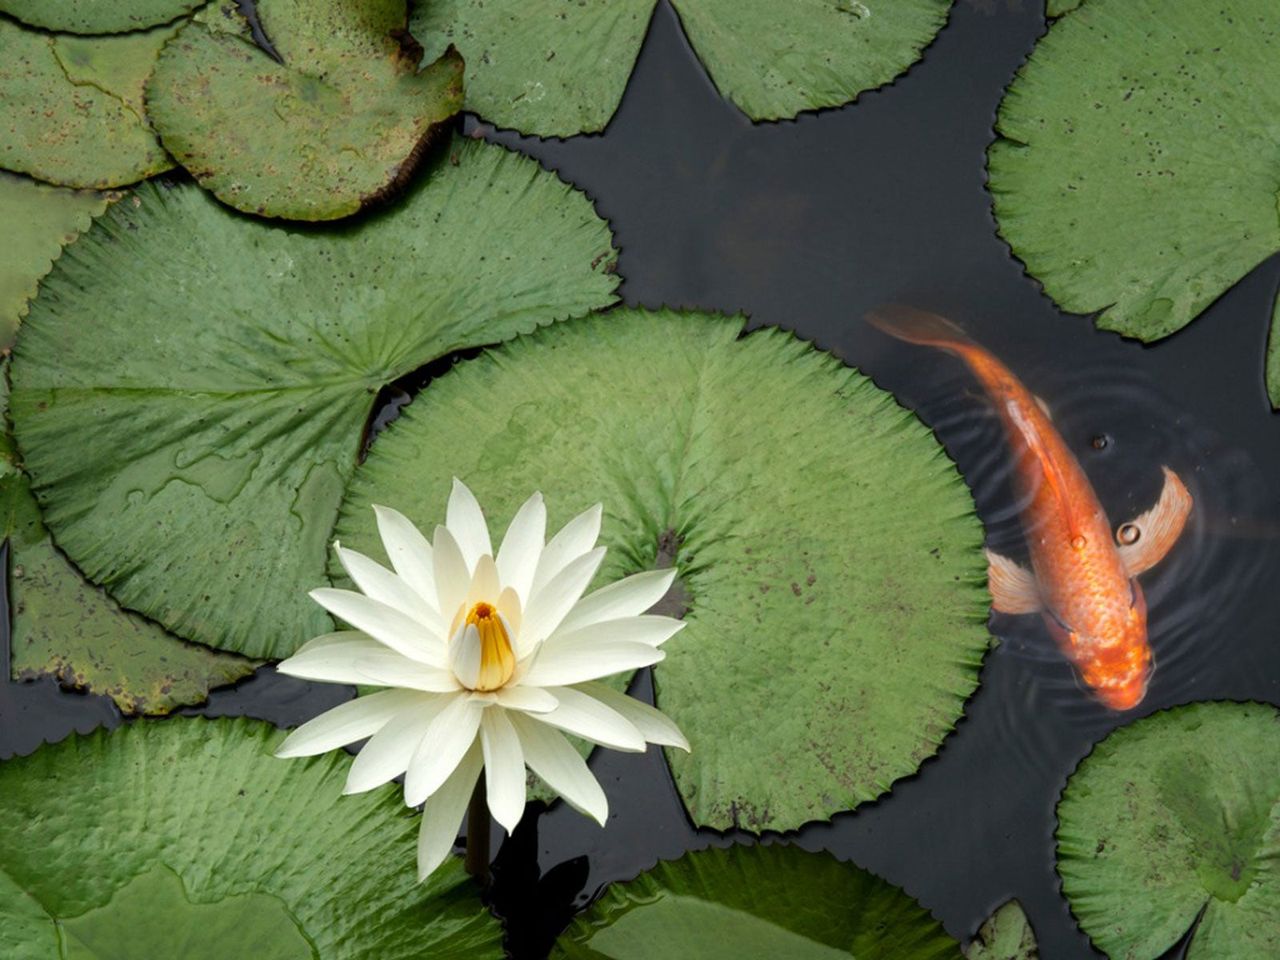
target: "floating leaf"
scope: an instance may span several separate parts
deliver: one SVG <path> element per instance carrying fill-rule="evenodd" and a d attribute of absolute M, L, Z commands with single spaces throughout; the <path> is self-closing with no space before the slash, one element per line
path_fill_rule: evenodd
<path fill-rule="evenodd" d="M 656 0 L 583 0 L 569 5 L 559 0 L 434 0 L 413 6 L 412 30 L 434 57 L 449 43 L 456 45 L 466 61 L 467 106 L 498 125 L 544 136 L 565 136 L 603 129 L 614 113 L 638 55 Z M 887 83 L 913 63 L 945 21 L 951 0 L 812 0 L 799 8 L 766 0 L 673 0 L 692 44 L 721 92 L 755 120 L 789 118 L 804 110 L 845 104 L 862 92 Z"/>
<path fill-rule="evenodd" d="M 0 11 L 33 26 L 49 30 L 86 34 L 103 34 L 128 32 L 168 23 L 189 13 L 205 0 L 0 0 Z"/>
<path fill-rule="evenodd" d="M 6 250 L 0 266 L 0 350 L 6 351 L 11 347 L 21 318 L 27 314 L 27 302 L 36 294 L 38 280 L 47 273 L 64 246 L 88 228 L 94 217 L 100 215 L 107 206 L 107 198 L 95 192 L 62 190 L 0 171 L 0 222 L 6 225 Z"/>
<path fill-rule="evenodd" d="M 613 885 L 561 936 L 551 955 L 554 960 L 645 960 L 655 957 L 696 958 L 700 960 L 838 960 L 852 956 L 864 960 L 961 960 L 959 945 L 946 934 L 938 922 L 904 892 L 856 866 L 823 853 L 811 853 L 794 847 L 773 845 L 714 848 L 693 852 L 676 861 L 661 863 L 629 883 Z"/>
<path fill-rule="evenodd" d="M 1058 807 L 1058 867 L 1072 910 L 1097 947 L 1116 959 L 1147 960 L 1162 955 L 1198 922 L 1186 954 L 1188 960 L 1265 960 L 1280 954 L 1280 711 L 1269 705 L 1215 702 L 1177 706 L 1119 729 L 1100 743 L 1071 776 Z"/>
<path fill-rule="evenodd" d="M 998 113 L 1001 138 L 990 149 L 990 182 L 1001 232 L 1030 271 L 1064 309 L 1081 313 L 1099 312 L 1097 326 L 1146 341 L 1157 340 L 1183 327 L 1280 245 L 1280 219 L 1277 215 L 1277 172 L 1280 168 L 1280 133 L 1273 119 L 1280 110 L 1280 7 L 1271 0 L 1226 0 L 1217 4 L 1168 3 L 1163 0 L 1089 0 L 1068 16 L 1054 22 L 1009 90 Z M 1280 405 L 1280 374 L 1269 380 L 1273 404 Z"/>
<path fill-rule="evenodd" d="M 330 531 L 379 387 L 454 350 L 498 341 L 611 302 L 615 285 L 610 232 L 586 198 L 525 158 L 477 141 L 456 141 L 451 156 L 402 202 L 355 230 L 303 231 L 231 214 L 197 188 L 147 185 L 114 207 L 54 265 L 15 347 L 13 417 L 25 460 L 55 539 L 80 567 L 127 606 L 147 614 L 184 637 L 256 657 L 285 657 L 304 640 L 333 627 L 306 592 L 323 583 Z"/>
<path fill-rule="evenodd" d="M 27 28 L 0 16 L 0 99 L 5 105 L 6 123 L 0 125 L 0 166 L 56 184 L 75 187 L 102 188 L 125 185 L 171 168 L 172 163 L 148 126 L 143 107 L 143 83 L 155 64 L 158 50 L 175 31 L 170 27 L 110 37 L 80 37 L 68 34 L 50 34 Z"/>
<path fill-rule="evenodd" d="M 1078 7 L 1084 0 L 1046 0 L 1046 15 L 1051 18 L 1058 17 Z"/>
<path fill-rule="evenodd" d="M 8 821 L 0 836 L 0 953 L 13 960 L 98 960 L 269 958 L 273 960 L 415 960 L 422 957 L 501 958 L 501 928 L 481 902 L 458 860 L 449 861 L 420 885 L 413 867 L 417 821 L 390 785 L 360 796 L 340 795 L 351 760 L 341 751 L 304 762 L 278 760 L 271 755 L 281 733 L 261 721 L 190 719 L 134 723 L 112 732 L 74 738 L 0 765 L 0 786 Z"/>
<path fill-rule="evenodd" d="M 763 330 L 739 340 L 741 321 L 698 314 L 620 310 L 546 329 L 458 368 L 430 385 L 375 444 L 350 485 L 336 531 L 343 543 L 374 556 L 380 548 L 369 503 L 390 504 L 431 530 L 455 474 L 473 488 L 499 532 L 533 488 L 545 493 L 553 529 L 598 500 L 606 506 L 601 542 L 609 547 L 599 583 L 653 566 L 658 555 L 674 556 L 683 581 L 683 597 L 668 599 L 666 611 L 685 614 L 689 626 L 665 645 L 666 660 L 654 668 L 658 703 L 687 734 L 693 752 L 670 755 L 678 787 L 696 824 L 786 830 L 877 797 L 931 755 L 961 713 L 988 643 L 980 529 L 967 489 L 927 428 L 866 378 L 779 331 Z"/>
<path fill-rule="evenodd" d="M 976 937 L 964 951 L 966 960 L 1038 960 L 1039 954 L 1036 937 L 1030 923 L 1018 901 L 1014 899 L 1006 902 L 982 924 Z"/>
<path fill-rule="evenodd" d="M 251 213 L 302 220 L 325 220 L 348 216 L 406 182 L 431 140 L 462 106 L 462 60 L 452 51 L 419 72 L 420 47 L 405 32 L 406 0 L 258 0 L 256 12 L 279 57 L 278 61 L 257 45 L 236 3 L 226 0 L 199 13 L 164 50 L 148 86 L 148 109 L 166 148 L 199 182 L 231 206 Z"/>
<path fill-rule="evenodd" d="M 235 681 L 251 673 L 255 664 L 242 658 L 182 642 L 146 619 L 123 611 L 100 588 L 89 584 L 54 546 L 41 520 L 27 477 L 21 472 L 6 428 L 0 438 L 0 539 L 7 540 L 9 551 L 8 593 L 10 608 L 11 676 L 27 680 L 43 673 L 56 677 L 63 685 L 110 696 L 125 713 L 164 714 L 177 707 L 206 700 L 210 688 Z M 7 405 L 7 380 L 0 368 L 0 403 Z"/>

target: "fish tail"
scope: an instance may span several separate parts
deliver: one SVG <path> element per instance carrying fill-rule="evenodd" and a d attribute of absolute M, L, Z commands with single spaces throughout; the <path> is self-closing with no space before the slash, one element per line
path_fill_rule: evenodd
<path fill-rule="evenodd" d="M 951 321 L 939 315 L 907 306 L 892 304 L 874 308 L 865 315 L 866 321 L 888 335 L 912 344 L 931 346 L 958 352 L 976 345 L 966 333 Z"/>

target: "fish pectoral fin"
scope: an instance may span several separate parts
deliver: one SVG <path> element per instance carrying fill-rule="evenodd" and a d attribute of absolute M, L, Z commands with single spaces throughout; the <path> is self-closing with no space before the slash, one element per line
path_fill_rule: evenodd
<path fill-rule="evenodd" d="M 1008 558 L 987 550 L 986 554 L 989 562 L 988 583 L 993 600 L 993 608 L 999 612 L 1009 614 L 1026 614 L 1039 612 L 1044 608 L 1035 576 L 1031 571 Z"/>
<path fill-rule="evenodd" d="M 1156 565 L 1172 548 L 1181 534 L 1193 506 L 1192 497 L 1177 475 L 1167 467 L 1163 467 L 1164 485 L 1159 499 L 1150 509 L 1117 530 L 1118 551 L 1129 577 L 1135 577 Z"/>

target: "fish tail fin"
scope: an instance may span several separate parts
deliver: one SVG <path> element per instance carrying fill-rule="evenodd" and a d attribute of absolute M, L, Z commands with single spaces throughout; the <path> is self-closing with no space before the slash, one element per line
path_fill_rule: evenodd
<path fill-rule="evenodd" d="M 903 305 L 891 304 L 875 308 L 864 315 L 867 322 L 888 335 L 912 344 L 931 346 L 954 351 L 975 345 L 969 336 L 951 321 L 939 315 Z"/>

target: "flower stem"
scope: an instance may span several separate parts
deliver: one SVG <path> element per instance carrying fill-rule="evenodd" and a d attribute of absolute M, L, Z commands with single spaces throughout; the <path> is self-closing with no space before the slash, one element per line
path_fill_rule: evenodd
<path fill-rule="evenodd" d="M 491 879 L 489 870 L 491 821 L 486 795 L 485 776 L 482 772 L 476 784 L 468 807 L 465 858 L 465 870 L 487 888 Z"/>

